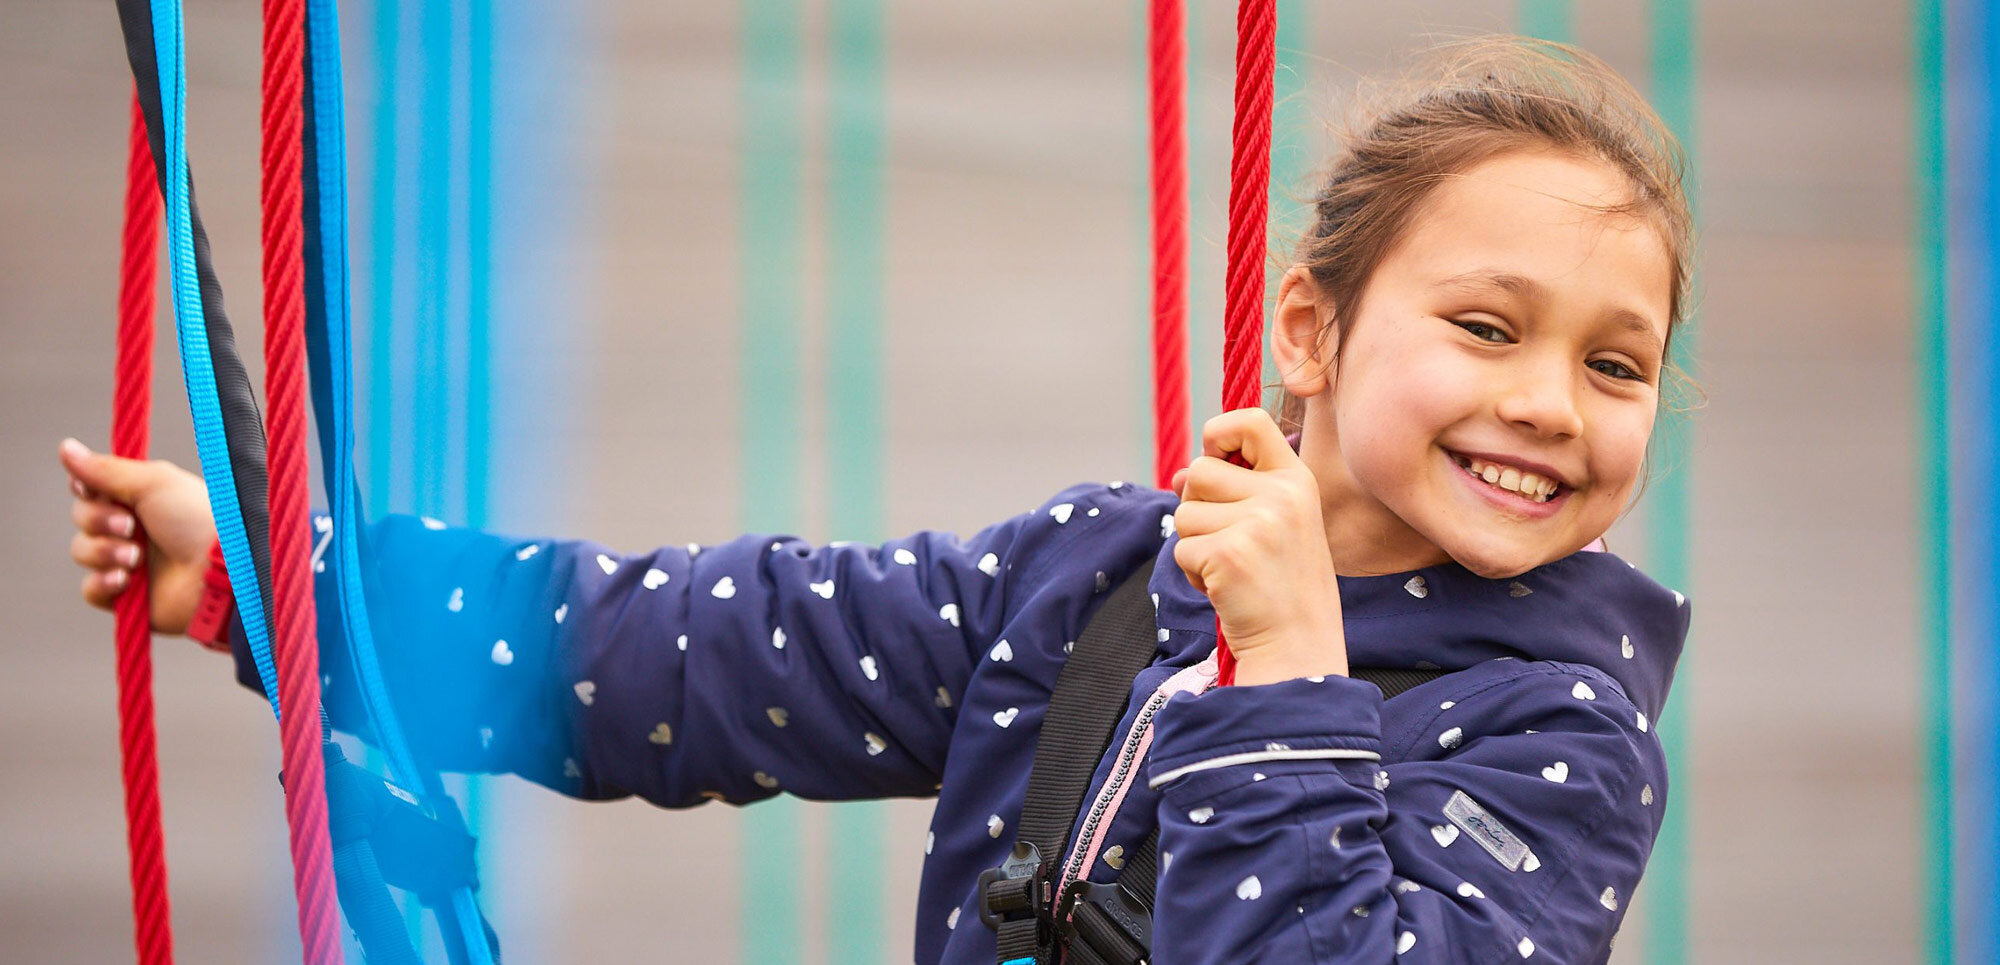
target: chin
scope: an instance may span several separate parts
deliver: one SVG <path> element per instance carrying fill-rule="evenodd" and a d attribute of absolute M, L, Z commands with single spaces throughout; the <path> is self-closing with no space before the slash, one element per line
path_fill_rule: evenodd
<path fill-rule="evenodd" d="M 1440 541 L 1438 545 L 1457 563 L 1477 575 L 1489 579 L 1507 579 L 1515 577 L 1568 554 L 1508 545 L 1483 545 L 1478 541 L 1461 540 Z"/>

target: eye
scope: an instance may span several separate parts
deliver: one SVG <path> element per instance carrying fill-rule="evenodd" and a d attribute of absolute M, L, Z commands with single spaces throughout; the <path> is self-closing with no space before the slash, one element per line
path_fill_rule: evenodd
<path fill-rule="evenodd" d="M 1644 381 L 1644 377 L 1617 361 L 1608 359 L 1591 360 L 1588 365 L 1592 370 L 1611 378 L 1623 380 Z"/>
<path fill-rule="evenodd" d="M 1470 334 L 1475 338 L 1489 343 L 1504 344 L 1510 341 L 1506 333 L 1497 326 L 1487 323 L 1476 321 L 1453 321 L 1453 324 Z"/>

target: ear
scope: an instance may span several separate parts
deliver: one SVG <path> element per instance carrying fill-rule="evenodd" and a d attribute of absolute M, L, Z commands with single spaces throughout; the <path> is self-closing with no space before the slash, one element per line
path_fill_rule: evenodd
<path fill-rule="evenodd" d="M 1327 324 L 1333 314 L 1333 306 L 1326 303 L 1309 269 L 1302 265 L 1293 265 L 1283 277 L 1273 321 L 1272 353 L 1284 387 L 1293 395 L 1302 399 L 1326 390 L 1334 376 L 1332 364 L 1339 333 Z"/>

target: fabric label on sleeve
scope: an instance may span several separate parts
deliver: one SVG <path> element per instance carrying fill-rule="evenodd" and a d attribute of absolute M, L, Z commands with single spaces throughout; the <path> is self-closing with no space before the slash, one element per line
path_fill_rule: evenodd
<path fill-rule="evenodd" d="M 1510 871 L 1518 870 L 1530 852 L 1528 846 L 1488 811 L 1461 790 L 1456 789 L 1444 808 L 1444 814 L 1454 823 Z"/>

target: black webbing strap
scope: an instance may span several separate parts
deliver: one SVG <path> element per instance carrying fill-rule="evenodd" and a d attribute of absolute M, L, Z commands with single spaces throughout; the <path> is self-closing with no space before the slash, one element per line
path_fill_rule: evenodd
<path fill-rule="evenodd" d="M 1151 661 L 1158 632 L 1146 591 L 1154 565 L 1149 563 L 1123 583 L 1100 607 L 1078 640 L 1058 681 L 1044 723 L 1021 820 L 1020 836 L 1008 863 L 981 876 L 981 916 L 998 931 L 997 962 L 1048 962 L 1057 937 L 1051 923 L 1060 910 L 1051 906 L 1057 866 L 1090 780 L 1128 703 L 1132 678 Z M 1140 965 L 1150 959 L 1151 917 L 1158 876 L 1158 828 L 1132 853 L 1116 883 L 1079 882 L 1070 887 L 1076 894 L 1065 930 L 1067 961 L 1080 965 Z M 1348 676 L 1376 684 L 1386 701 L 1448 672 L 1440 669 L 1352 667 Z"/>
<path fill-rule="evenodd" d="M 1155 565 L 1149 561 L 1111 593 L 1085 627 L 1061 672 L 1040 732 L 1013 853 L 1007 864 L 982 876 L 980 916 L 997 930 L 997 961 L 1046 960 L 1054 939 L 1045 922 L 1056 868 L 1091 777 L 1125 709 L 1135 675 L 1152 662 L 1158 641 L 1146 584 Z"/>

